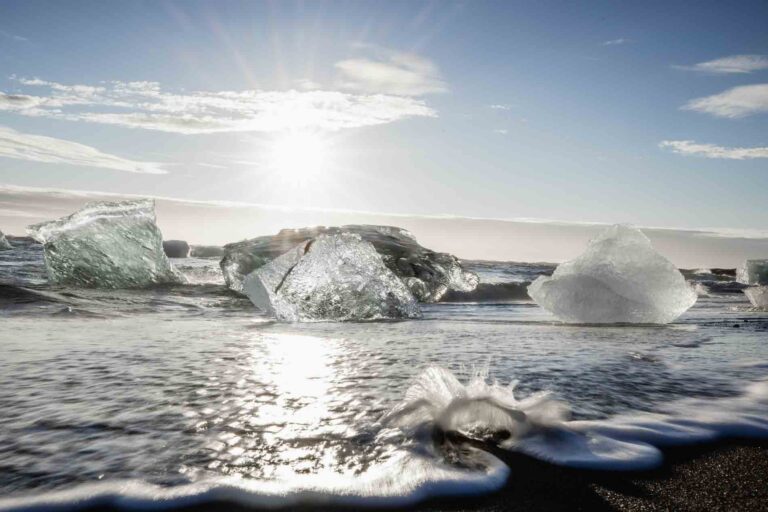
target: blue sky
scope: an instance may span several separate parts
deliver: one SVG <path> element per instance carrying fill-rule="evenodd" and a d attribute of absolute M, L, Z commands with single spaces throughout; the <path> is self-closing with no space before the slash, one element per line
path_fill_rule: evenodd
<path fill-rule="evenodd" d="M 275 205 L 494 218 L 534 218 L 586 222 L 629 222 L 644 226 L 766 228 L 768 219 L 768 4 L 764 2 L 450 2 L 110 2 L 44 2 L 30 0 L 0 2 L 0 184 L 152 195 L 200 200 L 241 201 Z"/>

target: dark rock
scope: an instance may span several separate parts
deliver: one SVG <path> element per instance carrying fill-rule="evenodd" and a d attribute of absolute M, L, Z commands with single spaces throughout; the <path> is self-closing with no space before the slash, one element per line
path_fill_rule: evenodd
<path fill-rule="evenodd" d="M 523 282 L 508 282 L 506 283 L 480 283 L 474 290 L 466 292 L 460 291 L 448 291 L 440 300 L 440 302 L 483 302 L 500 303 L 509 302 L 530 301 L 531 299 L 527 292 L 527 286 L 531 283 Z"/>
<path fill-rule="evenodd" d="M 187 258 L 190 252 L 190 248 L 189 244 L 185 241 L 177 240 L 163 240 L 163 249 L 167 257 L 174 258 Z"/>
<path fill-rule="evenodd" d="M 201 246 L 193 245 L 191 247 L 190 256 L 197 258 L 220 258 L 224 255 L 224 251 L 223 247 L 217 246 Z"/>

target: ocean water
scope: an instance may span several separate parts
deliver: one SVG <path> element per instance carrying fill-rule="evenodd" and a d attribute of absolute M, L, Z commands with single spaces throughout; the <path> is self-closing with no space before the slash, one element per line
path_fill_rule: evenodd
<path fill-rule="evenodd" d="M 15 249 L 0 253 L 0 504 L 0 509 L 44 509 L 56 505 L 64 510 L 107 502 L 128 508 L 161 507 L 218 500 L 267 505 L 313 502 L 372 505 L 412 503 L 428 496 L 488 492 L 504 484 L 510 472 L 500 460 L 462 437 L 518 451 L 558 464 L 601 469 L 639 469 L 660 464 L 664 445 L 709 441 L 724 436 L 768 437 L 768 313 L 752 310 L 742 292 L 719 284 L 730 279 L 704 270 L 688 274 L 703 288 L 698 303 L 677 321 L 665 326 L 579 326 L 562 324 L 530 301 L 436 304 L 424 306 L 424 319 L 398 322 L 280 324 L 261 315 L 248 300 L 225 289 L 217 260 L 189 259 L 173 261 L 191 284 L 130 291 L 68 289 L 47 285 L 40 247 L 24 239 L 12 239 Z M 468 262 L 485 283 L 526 282 L 553 269 L 545 264 Z"/>

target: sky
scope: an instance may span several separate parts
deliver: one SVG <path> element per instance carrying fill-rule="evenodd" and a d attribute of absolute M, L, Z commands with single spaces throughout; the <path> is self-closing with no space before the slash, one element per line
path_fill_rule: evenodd
<path fill-rule="evenodd" d="M 251 203 L 281 209 L 328 210 L 433 216 L 591 223 L 630 223 L 642 226 L 752 233 L 768 229 L 768 2 L 419 2 L 93 1 L 50 2 L 6 0 L 0 4 L 0 183 L 12 190 L 31 189 L 88 191 L 173 198 L 188 201 Z M 0 226 L 16 226 L 36 212 L 0 208 Z"/>

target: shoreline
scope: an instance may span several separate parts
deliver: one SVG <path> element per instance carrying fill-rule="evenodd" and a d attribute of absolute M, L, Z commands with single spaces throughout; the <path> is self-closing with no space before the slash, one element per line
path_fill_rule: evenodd
<path fill-rule="evenodd" d="M 620 472 L 572 469 L 543 462 L 522 454 L 495 449 L 490 450 L 510 467 L 510 477 L 500 490 L 484 495 L 435 497 L 411 506 L 396 508 L 414 512 L 527 511 L 642 511 L 657 510 L 758 511 L 765 510 L 768 503 L 768 440 L 730 439 L 718 442 L 665 449 L 663 465 L 653 470 Z M 277 510 L 324 511 L 391 511 L 395 508 L 307 505 L 261 508 L 222 501 L 169 508 L 175 512 L 207 512 Z M 90 512 L 131 510 L 127 507 L 101 505 L 80 509 Z"/>

